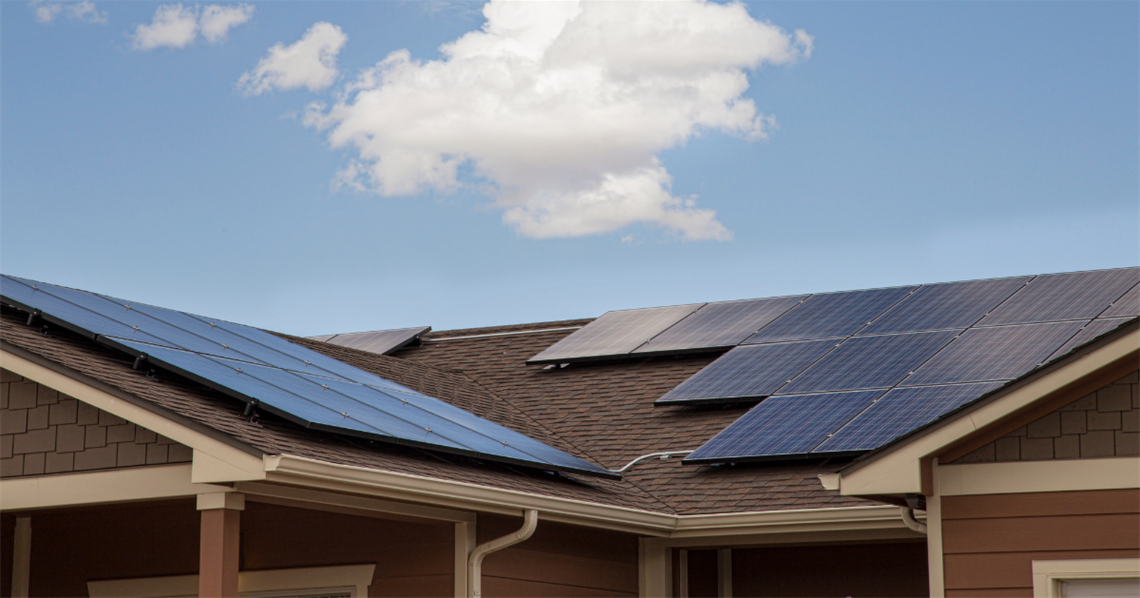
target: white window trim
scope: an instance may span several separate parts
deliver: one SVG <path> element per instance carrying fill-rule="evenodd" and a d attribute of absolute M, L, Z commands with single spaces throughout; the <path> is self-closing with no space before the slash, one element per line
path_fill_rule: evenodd
<path fill-rule="evenodd" d="M 374 574 L 376 564 L 249 571 L 239 572 L 239 592 L 242 596 L 257 597 L 267 597 L 287 595 L 347 592 L 354 598 L 368 597 L 368 589 Z M 184 596 L 198 596 L 198 575 L 174 576 L 96 581 L 87 582 L 88 593 L 91 598 L 107 598 L 128 596 L 142 598 L 166 598 Z"/>
<path fill-rule="evenodd" d="M 1032 560 L 1034 598 L 1061 598 L 1061 582 L 1073 580 L 1106 579 L 1123 579 L 1140 578 L 1140 558 L 1103 558 L 1097 559 Z"/>

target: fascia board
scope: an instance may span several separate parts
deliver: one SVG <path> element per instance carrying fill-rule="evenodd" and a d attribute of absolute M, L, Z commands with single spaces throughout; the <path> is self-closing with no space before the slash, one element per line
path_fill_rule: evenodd
<path fill-rule="evenodd" d="M 1047 395 L 1135 353 L 1140 349 L 1140 330 L 1134 329 L 1098 348 L 1031 379 L 1003 394 L 919 435 L 861 461 L 854 463 L 840 471 L 840 492 L 844 495 L 861 496 L 922 493 L 922 460 L 932 456 L 961 439 L 1029 405 Z"/>
<path fill-rule="evenodd" d="M 259 479 L 264 477 L 263 454 L 258 450 L 241 443 L 229 436 L 197 424 L 148 401 L 135 397 L 39 356 L 4 342 L 0 355 L 0 366 L 19 375 L 75 398 L 90 405 L 194 449 L 196 469 L 206 468 L 205 475 L 195 470 L 194 482 L 222 482 L 240 479 Z M 225 479 L 224 471 L 229 471 L 234 479 Z"/>
<path fill-rule="evenodd" d="M 6 478 L 0 481 L 0 508 L 3 512 L 35 509 L 191 497 L 204 493 L 228 491 L 227 487 L 191 483 L 191 463 L 171 465 L 160 465 L 52 475 Z"/>

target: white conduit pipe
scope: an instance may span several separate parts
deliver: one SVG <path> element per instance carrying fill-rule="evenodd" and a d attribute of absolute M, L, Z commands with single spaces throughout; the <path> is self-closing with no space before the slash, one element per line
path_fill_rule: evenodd
<path fill-rule="evenodd" d="M 481 597 L 481 565 L 485 556 L 497 551 L 522 542 L 530 538 L 536 529 L 538 520 L 538 511 L 533 509 L 526 509 L 523 526 L 517 531 L 477 546 L 472 552 L 468 561 L 468 598 L 477 598 Z"/>
<path fill-rule="evenodd" d="M 917 521 L 914 516 L 914 509 L 907 507 L 901 507 L 902 519 L 905 525 L 910 529 L 919 533 L 927 534 L 928 525 Z"/>

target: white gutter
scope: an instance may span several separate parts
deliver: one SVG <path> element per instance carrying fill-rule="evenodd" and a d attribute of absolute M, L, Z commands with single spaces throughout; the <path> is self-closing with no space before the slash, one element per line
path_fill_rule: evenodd
<path fill-rule="evenodd" d="M 529 509 L 525 511 L 523 526 L 517 531 L 479 545 L 472 552 L 468 561 L 468 598 L 477 598 L 481 596 L 481 567 L 484 556 L 522 542 L 530 538 L 536 529 L 538 520 L 538 510 Z"/>

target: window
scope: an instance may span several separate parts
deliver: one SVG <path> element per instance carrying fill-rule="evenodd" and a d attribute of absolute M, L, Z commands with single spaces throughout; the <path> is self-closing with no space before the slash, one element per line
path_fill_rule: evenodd
<path fill-rule="evenodd" d="M 1090 559 L 1036 560 L 1032 562 L 1033 570 L 1034 598 L 1134 597 L 1140 594 L 1140 558 L 1117 558 L 1115 559 Z"/>
<path fill-rule="evenodd" d="M 239 572 L 239 592 L 242 597 L 258 598 L 362 598 L 367 596 L 376 564 L 251 571 Z M 196 597 L 198 592 L 198 576 L 194 575 L 98 581 L 88 582 L 88 594 L 93 598 L 127 597 L 150 598 L 167 598 Z"/>

